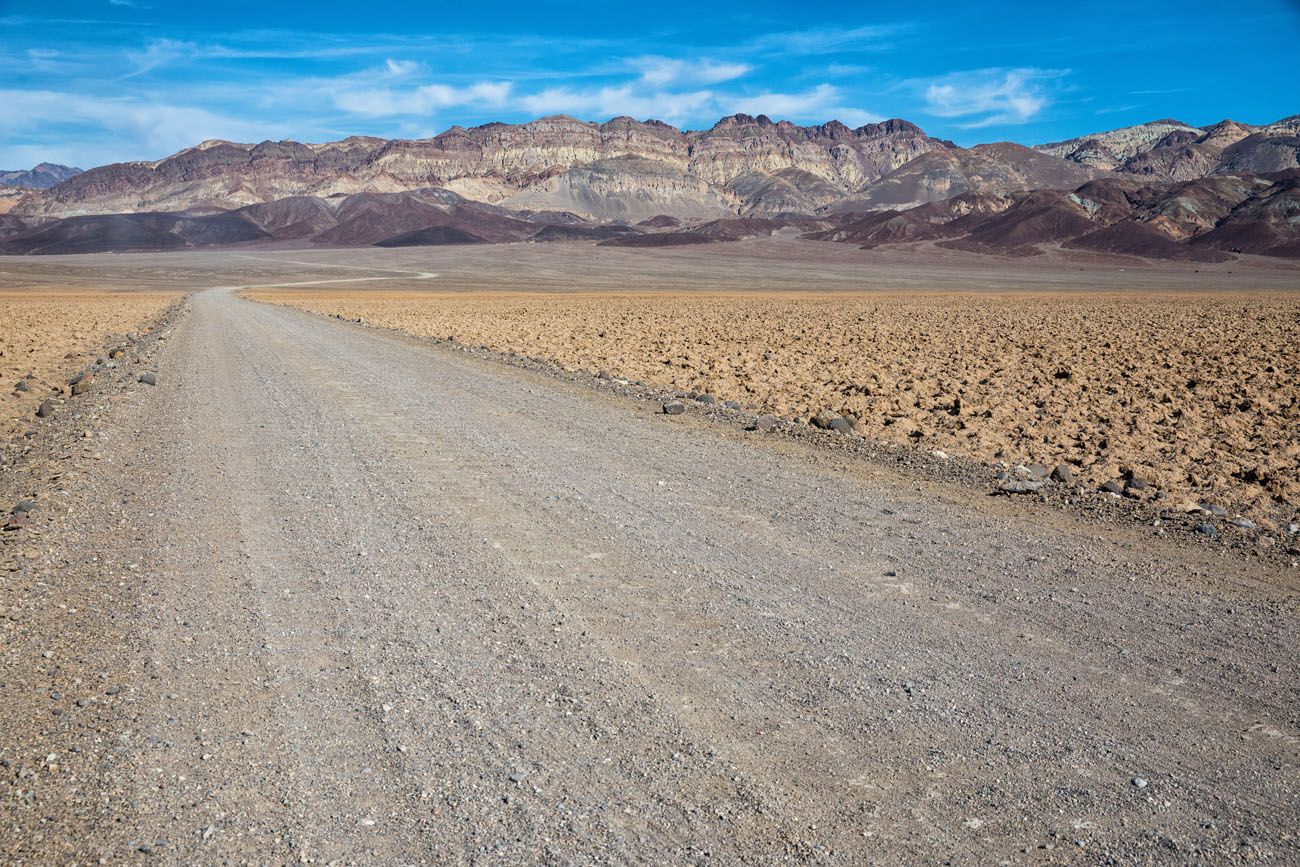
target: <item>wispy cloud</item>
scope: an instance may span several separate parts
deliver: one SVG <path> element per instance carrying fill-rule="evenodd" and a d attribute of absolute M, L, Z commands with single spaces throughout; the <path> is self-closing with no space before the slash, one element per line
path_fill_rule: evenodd
<path fill-rule="evenodd" d="M 630 65 L 641 72 L 641 80 L 648 85 L 659 87 L 684 84 L 699 85 L 710 85 L 738 79 L 753 71 L 753 67 L 746 63 L 730 63 L 711 60 L 690 60 L 656 56 L 635 58 Z"/>
<path fill-rule="evenodd" d="M 764 114 L 777 119 L 787 119 L 797 121 L 822 121 L 835 119 L 854 127 L 880 121 L 879 116 L 863 110 L 845 105 L 839 89 L 829 84 L 820 84 L 808 90 L 794 93 L 766 92 L 731 100 L 726 106 L 729 111 L 755 115 Z"/>
<path fill-rule="evenodd" d="M 1009 69 L 992 68 L 952 73 L 929 81 L 924 92 L 926 112 L 942 118 L 960 119 L 962 128 L 972 129 L 996 125 L 1023 124 L 1037 117 L 1051 102 L 1046 86 L 1065 76 L 1067 71 L 1029 68 Z"/>
<path fill-rule="evenodd" d="M 793 55 L 813 55 L 846 52 L 888 50 L 894 47 L 896 39 L 911 29 L 911 25 L 892 24 L 888 25 L 867 25 L 851 28 L 819 28 L 768 33 L 751 40 L 746 47 L 757 52 L 777 52 Z"/>

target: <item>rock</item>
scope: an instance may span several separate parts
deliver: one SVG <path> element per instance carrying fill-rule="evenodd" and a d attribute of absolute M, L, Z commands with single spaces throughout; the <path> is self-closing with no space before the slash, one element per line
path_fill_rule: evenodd
<path fill-rule="evenodd" d="M 1195 532 L 1210 538 L 1217 538 L 1218 533 L 1216 528 L 1213 524 L 1207 523 L 1203 523 L 1196 526 Z"/>
<path fill-rule="evenodd" d="M 47 418 L 53 415 L 56 408 L 54 402 L 47 400 L 41 403 L 36 412 L 36 416 L 42 418 Z"/>
<path fill-rule="evenodd" d="M 933 450 L 928 454 L 935 459 L 945 461 L 950 459 L 950 457 L 946 452 L 939 450 Z"/>
<path fill-rule="evenodd" d="M 706 393 L 702 393 L 695 398 L 697 402 L 708 405 L 712 405 L 716 403 L 716 399 L 712 394 Z"/>
<path fill-rule="evenodd" d="M 1226 517 L 1229 513 L 1224 507 L 1214 504 L 1203 502 L 1199 504 L 1200 510 L 1208 513 L 1216 517 Z"/>
<path fill-rule="evenodd" d="M 1125 489 L 1140 492 L 1148 490 L 1151 486 L 1145 479 L 1139 476 L 1132 476 L 1125 482 Z"/>
<path fill-rule="evenodd" d="M 741 405 L 737 402 L 733 400 L 728 400 L 723 402 L 723 408 L 731 410 L 737 410 L 741 409 Z"/>
<path fill-rule="evenodd" d="M 95 377 L 91 374 L 78 375 L 76 383 L 72 384 L 71 391 L 72 395 L 76 396 L 84 393 L 90 390 L 94 383 Z"/>
<path fill-rule="evenodd" d="M 607 370 L 602 369 L 597 373 L 597 378 L 601 380 L 609 380 L 612 378 L 610 374 Z"/>
<path fill-rule="evenodd" d="M 1149 784 L 1146 779 L 1139 777 L 1134 777 L 1131 782 L 1134 787 L 1140 789 L 1145 789 Z"/>
<path fill-rule="evenodd" d="M 1063 484 L 1071 484 L 1074 480 L 1074 471 L 1068 464 L 1059 464 L 1052 470 L 1051 477 L 1052 480 Z"/>
<path fill-rule="evenodd" d="M 1256 525 L 1254 521 L 1244 518 L 1233 519 L 1231 523 L 1234 527 L 1247 530 L 1254 529 Z"/>
<path fill-rule="evenodd" d="M 1011 480 L 1004 482 L 999 486 L 998 491 L 1009 495 L 1033 493 L 1041 489 L 1044 483 L 1042 481 L 1028 480 Z"/>
<path fill-rule="evenodd" d="M 35 500 L 26 499 L 18 502 L 15 506 L 12 511 L 16 513 L 21 512 L 30 512 L 38 510 L 40 506 Z"/>
<path fill-rule="evenodd" d="M 671 400 L 663 404 L 662 409 L 663 413 L 667 415 L 679 415 L 685 413 L 685 406 L 683 402 L 679 400 Z"/>
<path fill-rule="evenodd" d="M 157 382 L 156 374 L 147 371 L 138 378 L 138 382 L 152 386 L 156 386 Z"/>
<path fill-rule="evenodd" d="M 25 380 L 20 380 L 15 386 L 14 391 L 25 393 L 30 391 L 30 387 Z"/>
<path fill-rule="evenodd" d="M 1293 535 L 1300 534 L 1300 524 L 1294 523 L 1289 523 L 1286 527 L 1288 534 Z"/>
<path fill-rule="evenodd" d="M 1118 480 L 1111 480 L 1104 483 L 1100 489 L 1103 492 L 1117 494 L 1122 494 L 1124 490 L 1124 485 Z"/>
<path fill-rule="evenodd" d="M 9 531 L 14 531 L 19 530 L 27 526 L 30 521 L 29 513 L 25 512 L 14 512 L 9 517 L 4 526 L 4 530 Z"/>
<path fill-rule="evenodd" d="M 108 353 L 108 359 L 116 359 L 125 355 L 125 349 L 122 347 L 113 347 Z"/>
<path fill-rule="evenodd" d="M 771 430 L 777 427 L 779 421 L 776 415 L 770 413 L 759 415 L 756 419 L 752 429 L 759 431 L 766 431 Z"/>
<path fill-rule="evenodd" d="M 809 420 L 811 425 L 820 429 L 831 429 L 831 422 L 839 417 L 827 410 L 821 410 Z"/>
<path fill-rule="evenodd" d="M 854 429 L 854 424 L 848 417 L 840 417 L 831 420 L 828 426 L 830 430 L 847 435 L 852 433 Z"/>
<path fill-rule="evenodd" d="M 1025 469 L 1028 478 L 1032 480 L 1039 481 L 1047 479 L 1049 475 L 1049 471 L 1044 465 L 1035 463 L 1028 465 Z"/>

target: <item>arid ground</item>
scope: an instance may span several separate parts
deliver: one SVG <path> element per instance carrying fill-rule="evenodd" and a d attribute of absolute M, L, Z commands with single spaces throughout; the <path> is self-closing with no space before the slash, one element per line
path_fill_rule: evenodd
<path fill-rule="evenodd" d="M 22 426 L 45 398 L 67 394 L 67 380 L 95 360 L 96 354 L 110 346 L 114 339 L 146 328 L 169 305 L 181 297 L 181 292 L 153 291 L 95 291 L 89 287 L 76 289 L 44 288 L 37 290 L 0 290 L 0 375 L 3 379 L 0 401 L 0 435 L 9 435 Z"/>
<path fill-rule="evenodd" d="M 802 414 L 821 404 L 861 413 L 869 435 L 922 431 L 916 452 L 1005 449 L 1007 463 L 1063 455 L 1137 466 L 1176 495 L 1242 490 L 1221 453 L 1253 446 L 1252 467 L 1294 467 L 1295 269 L 1267 261 L 1198 268 L 1070 258 L 1015 263 L 954 253 L 867 253 L 780 239 L 688 250 L 613 250 L 573 244 L 381 251 L 297 250 L 0 260 L 0 285 L 39 304 L 51 287 L 194 293 L 151 328 L 138 312 L 54 348 L 52 386 L 66 350 L 97 379 L 0 440 L 0 650 L 0 850 L 6 863 L 686 863 L 690 864 L 1293 863 L 1300 859 L 1300 724 L 1294 649 L 1300 642 L 1300 538 L 1282 523 L 1266 532 L 1234 528 L 1231 513 L 1203 518 L 1219 537 L 1164 519 L 1159 501 L 1135 503 L 1052 482 L 1038 497 L 990 496 L 991 485 L 942 475 L 961 461 L 889 462 L 843 436 L 790 426 L 755 432 L 705 402 L 666 416 L 656 388 L 564 373 L 466 347 L 475 341 L 661 383 Z M 245 298 L 250 293 L 435 333 L 461 334 L 452 345 Z M 1046 493 L 1064 489 L 1111 505 L 1092 513 Z M 1201 450 L 1145 433 L 1226 438 Z M 128 349 L 110 366 L 96 361 L 118 339 Z M 1187 474 L 1224 475 L 1192 490 Z"/>

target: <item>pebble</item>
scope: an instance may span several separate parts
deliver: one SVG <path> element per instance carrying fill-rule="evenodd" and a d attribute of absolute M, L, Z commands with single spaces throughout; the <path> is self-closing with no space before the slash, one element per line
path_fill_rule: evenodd
<path fill-rule="evenodd" d="M 155 373 L 148 372 L 143 374 L 138 378 L 138 382 L 148 385 L 153 386 L 157 385 L 157 378 Z"/>
<path fill-rule="evenodd" d="M 1249 519 L 1239 518 L 1231 522 L 1234 527 L 1247 530 L 1256 528 L 1255 522 Z"/>
<path fill-rule="evenodd" d="M 1003 493 L 1011 495 L 1032 493 L 1041 489 L 1044 483 L 1042 481 L 1024 480 L 1010 480 L 1001 484 L 997 490 Z"/>
<path fill-rule="evenodd" d="M 1059 464 L 1052 470 L 1051 479 L 1054 481 L 1065 484 L 1071 484 L 1074 480 L 1074 471 L 1068 464 Z"/>
<path fill-rule="evenodd" d="M 679 400 L 673 400 L 664 403 L 662 407 L 663 413 L 667 415 L 679 415 L 685 413 L 685 406 L 683 402 Z"/>
<path fill-rule="evenodd" d="M 704 393 L 699 395 L 695 398 L 697 402 L 708 405 L 712 405 L 716 403 L 716 399 L 712 394 Z"/>
<path fill-rule="evenodd" d="M 1147 780 L 1143 778 L 1139 777 L 1132 778 L 1132 785 L 1139 789 L 1145 789 L 1149 784 Z"/>
<path fill-rule="evenodd" d="M 1203 523 L 1196 526 L 1195 531 L 1197 533 L 1212 538 L 1217 538 L 1217 530 L 1213 524 L 1207 523 Z"/>
<path fill-rule="evenodd" d="M 767 431 L 775 428 L 778 423 L 778 419 L 776 415 L 770 414 L 763 414 L 758 416 L 754 423 L 754 430 L 761 431 Z"/>
<path fill-rule="evenodd" d="M 16 385 L 14 390 L 17 392 L 29 392 L 30 388 L 26 381 L 20 380 Z"/>
<path fill-rule="evenodd" d="M 827 426 L 830 430 L 847 435 L 853 432 L 854 426 L 853 422 L 849 418 L 843 417 L 839 417 L 831 420 Z"/>
<path fill-rule="evenodd" d="M 1104 483 L 1100 489 L 1103 492 L 1117 494 L 1122 494 L 1124 490 L 1124 486 L 1119 480 L 1111 480 Z"/>
<path fill-rule="evenodd" d="M 1227 509 L 1216 504 L 1206 503 L 1204 502 L 1199 504 L 1200 510 L 1208 513 L 1217 517 L 1226 517 L 1228 513 Z"/>
<path fill-rule="evenodd" d="M 46 400 L 41 403 L 36 412 L 36 417 L 45 418 L 52 416 L 55 411 L 55 406 L 52 401 Z"/>
<path fill-rule="evenodd" d="M 71 393 L 75 396 L 80 395 L 90 390 L 94 383 L 95 379 L 92 374 L 84 374 L 78 376 L 71 387 Z"/>
<path fill-rule="evenodd" d="M 1028 465 L 1025 469 L 1028 478 L 1032 480 L 1039 481 L 1046 479 L 1049 475 L 1049 471 L 1044 465 L 1035 463 Z"/>

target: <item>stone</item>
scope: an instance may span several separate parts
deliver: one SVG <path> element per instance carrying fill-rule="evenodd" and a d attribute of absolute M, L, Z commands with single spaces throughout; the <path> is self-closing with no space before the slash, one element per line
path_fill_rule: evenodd
<path fill-rule="evenodd" d="M 23 512 L 23 513 L 35 511 L 40 508 L 37 502 L 29 499 L 25 499 L 18 502 L 14 507 L 12 511 L 15 513 Z"/>
<path fill-rule="evenodd" d="M 1041 481 L 1018 479 L 1004 482 L 997 488 L 999 492 L 1010 495 L 1027 494 L 1035 492 L 1041 489 L 1044 483 Z"/>
<path fill-rule="evenodd" d="M 1044 465 L 1035 463 L 1025 467 L 1028 479 L 1039 481 L 1046 479 L 1049 475 L 1049 471 Z"/>
<path fill-rule="evenodd" d="M 1150 484 L 1143 477 L 1137 476 L 1132 476 L 1126 481 L 1125 486 L 1126 490 L 1145 491 L 1150 488 Z"/>
<path fill-rule="evenodd" d="M 1215 525 L 1208 523 L 1203 523 L 1196 526 L 1195 531 L 1198 534 L 1211 538 L 1216 538 L 1218 534 Z"/>
<path fill-rule="evenodd" d="M 679 400 L 671 400 L 663 404 L 662 409 L 663 413 L 667 415 L 679 415 L 685 413 L 685 406 L 683 402 Z"/>
<path fill-rule="evenodd" d="M 1100 489 L 1103 492 L 1117 494 L 1122 494 L 1124 490 L 1124 485 L 1118 480 L 1111 480 L 1104 483 Z"/>
<path fill-rule="evenodd" d="M 1059 464 L 1052 470 L 1051 477 L 1052 480 L 1063 484 L 1071 484 L 1074 480 L 1074 471 L 1068 464 Z"/>
<path fill-rule="evenodd" d="M 1146 779 L 1139 777 L 1134 777 L 1131 782 L 1134 787 L 1140 789 L 1145 789 L 1149 784 Z"/>
<path fill-rule="evenodd" d="M 601 369 L 597 374 L 597 378 L 601 380 L 609 380 L 612 378 L 610 373 L 606 370 Z"/>
<path fill-rule="evenodd" d="M 95 379 L 92 374 L 85 374 L 77 377 L 77 381 L 72 385 L 71 390 L 72 395 L 76 396 L 84 393 L 90 390 L 94 383 Z"/>
<path fill-rule="evenodd" d="M 1199 504 L 1200 510 L 1208 513 L 1216 517 L 1226 517 L 1229 513 L 1224 507 L 1211 503 L 1203 502 Z"/>
<path fill-rule="evenodd" d="M 712 394 L 706 393 L 702 393 L 695 398 L 697 402 L 708 405 L 712 405 L 716 403 L 716 399 Z"/>
<path fill-rule="evenodd" d="M 775 414 L 760 414 L 754 422 L 753 429 L 759 431 L 766 431 L 774 429 L 778 424 L 779 420 Z"/>
<path fill-rule="evenodd" d="M 157 382 L 156 374 L 147 371 L 138 378 L 138 382 L 152 386 L 156 386 Z"/>
<path fill-rule="evenodd" d="M 54 413 L 56 408 L 54 402 L 47 400 L 41 403 L 36 412 L 37 417 L 44 418 L 51 417 Z"/>
<path fill-rule="evenodd" d="M 1234 527 L 1247 530 L 1254 529 L 1256 525 L 1254 521 L 1244 518 L 1238 518 L 1231 522 Z"/>
<path fill-rule="evenodd" d="M 25 380 L 20 380 L 15 386 L 15 391 L 25 393 L 30 391 L 30 387 Z"/>
<path fill-rule="evenodd" d="M 820 429 L 830 429 L 831 424 L 838 416 L 826 410 L 821 410 L 809 420 L 811 425 Z"/>
<path fill-rule="evenodd" d="M 730 410 L 737 410 L 741 409 L 741 405 L 737 402 L 733 400 L 728 400 L 723 403 L 723 408 Z"/>
<path fill-rule="evenodd" d="M 828 426 L 830 430 L 847 435 L 853 432 L 854 426 L 850 419 L 844 417 L 840 417 L 831 420 Z"/>

